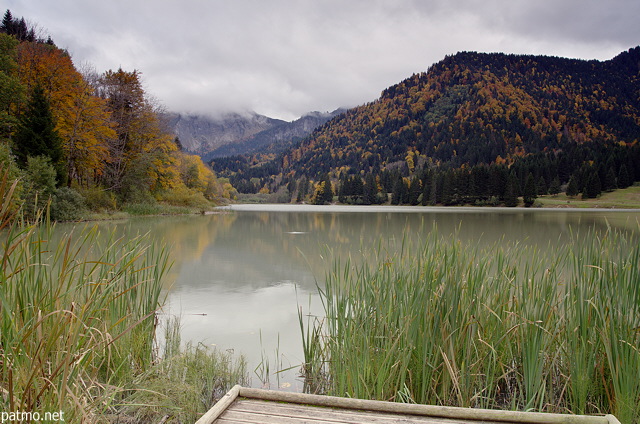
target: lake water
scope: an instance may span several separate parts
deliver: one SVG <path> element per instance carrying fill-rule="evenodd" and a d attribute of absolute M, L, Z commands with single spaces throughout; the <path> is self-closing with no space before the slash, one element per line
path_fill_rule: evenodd
<path fill-rule="evenodd" d="M 214 215 L 140 218 L 117 222 L 102 222 L 97 225 L 128 235 L 147 233 L 169 245 L 173 266 L 166 283 L 169 301 L 165 313 L 181 315 L 183 340 L 191 340 L 246 354 L 254 387 L 264 386 L 258 374 L 252 372 L 259 364 L 269 360 L 271 370 L 293 368 L 270 378 L 270 387 L 294 391 L 302 390 L 302 382 L 296 378 L 298 366 L 303 361 L 298 316 L 299 306 L 307 313 L 321 314 L 317 290 L 331 264 L 329 256 L 345 257 L 380 242 L 423 237 L 436 226 L 439 234 L 478 243 L 517 242 L 542 248 L 568 241 L 573 233 L 583 233 L 588 229 L 604 232 L 608 227 L 638 233 L 640 211 L 540 209 L 385 207 L 279 205 L 234 205 L 221 208 Z"/>

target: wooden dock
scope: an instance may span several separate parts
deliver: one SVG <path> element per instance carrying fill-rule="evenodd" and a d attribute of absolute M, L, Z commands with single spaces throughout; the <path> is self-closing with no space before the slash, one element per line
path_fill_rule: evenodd
<path fill-rule="evenodd" d="M 367 423 L 418 424 L 612 424 L 621 424 L 613 415 L 594 416 L 523 412 L 408 404 L 294 393 L 248 388 L 235 386 L 203 416 L 195 424 L 304 424 L 363 424 Z"/>

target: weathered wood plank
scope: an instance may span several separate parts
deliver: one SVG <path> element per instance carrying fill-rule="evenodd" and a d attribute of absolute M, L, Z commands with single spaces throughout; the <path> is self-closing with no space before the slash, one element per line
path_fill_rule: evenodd
<path fill-rule="evenodd" d="M 542 413 L 511 411 L 506 411 L 426 405 L 404 404 L 389 402 L 343 398 L 338 397 L 274 391 L 249 388 L 240 388 L 240 396 L 245 397 L 275 401 L 328 406 L 351 409 L 367 410 L 457 419 L 473 423 L 491 421 L 506 423 L 531 424 L 607 424 L 611 422 L 608 417 Z"/>
<path fill-rule="evenodd" d="M 351 410 L 293 404 L 278 403 L 253 399 L 240 399 L 235 402 L 231 408 L 234 412 L 253 413 L 258 414 L 284 416 L 305 420 L 313 419 L 319 416 L 323 419 L 341 423 L 352 424 L 378 424 L 376 423 L 403 424 L 413 423 L 420 424 L 468 424 L 468 421 L 463 421 L 455 419 L 448 419 L 435 417 L 415 416 L 403 414 L 397 414 L 378 412 Z M 487 424 L 497 424 L 494 422 L 487 422 Z"/>
<path fill-rule="evenodd" d="M 239 393 L 241 387 L 240 385 L 236 385 L 208 411 L 195 423 L 198 424 L 209 424 L 213 423 L 215 419 L 219 417 L 236 399 Z"/>
<path fill-rule="evenodd" d="M 429 405 L 416 405 L 315 395 L 244 388 L 236 386 L 195 424 L 339 424 L 520 424 L 621 424 L 612 416 L 580 416 L 560 414 L 533 413 L 433 406 Z"/>

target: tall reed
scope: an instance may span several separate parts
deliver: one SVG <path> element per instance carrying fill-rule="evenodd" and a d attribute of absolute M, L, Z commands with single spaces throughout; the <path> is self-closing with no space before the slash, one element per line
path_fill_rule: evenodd
<path fill-rule="evenodd" d="M 600 237 L 595 232 L 574 236 L 571 243 L 539 251 L 522 245 L 497 244 L 488 248 L 462 243 L 455 237 L 442 237 L 433 229 L 418 243 L 406 237 L 397 245 L 381 243 L 355 260 L 335 259 L 320 294 L 326 317 L 303 325 L 307 370 L 317 375 L 306 376 L 335 395 L 444 405 L 575 413 L 615 413 L 622 422 L 637 422 L 640 418 L 640 270 L 640 249 L 636 240 L 612 230 Z"/>
<path fill-rule="evenodd" d="M 96 228 L 67 236 L 53 246 L 50 242 L 53 230 L 52 225 L 18 225 L 9 212 L 11 187 L 4 180 L 0 188 L 3 200 L 0 228 L 6 228 L 1 234 L 0 261 L 0 407 L 5 412 L 62 412 L 67 422 L 96 421 L 96 415 L 108 410 L 115 400 L 124 395 L 120 384 L 133 373 L 142 371 L 151 365 L 156 313 L 162 302 L 161 280 L 167 268 L 167 251 L 151 246 L 143 236 L 130 240 L 111 238 L 106 245 L 100 245 Z"/>

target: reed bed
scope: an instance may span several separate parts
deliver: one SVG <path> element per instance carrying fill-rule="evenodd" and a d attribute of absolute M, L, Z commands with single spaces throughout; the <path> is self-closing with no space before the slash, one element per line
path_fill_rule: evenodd
<path fill-rule="evenodd" d="M 320 294 L 324 308 L 325 318 L 300 320 L 305 354 L 305 375 L 309 391 L 327 392 L 338 396 L 456 406 L 569 413 L 614 413 L 624 424 L 640 421 L 640 248 L 636 240 L 614 231 L 599 236 L 594 232 L 574 237 L 571 243 L 542 251 L 520 245 L 497 244 L 487 248 L 462 243 L 455 237 L 441 237 L 434 228 L 420 242 L 412 242 L 406 237 L 397 243 L 380 243 L 357 258 L 335 259 Z"/>
<path fill-rule="evenodd" d="M 88 230 L 77 236 L 69 236 L 52 247 L 48 242 L 52 232 L 51 225 L 35 226 L 13 226 L 4 236 L 0 269 L 0 382 L 3 411 L 36 412 L 42 413 L 62 411 L 68 422 L 94 421 L 93 413 L 110 409 L 109 403 L 124 396 L 123 384 L 133 375 L 150 367 L 153 361 L 155 314 L 162 302 L 160 281 L 166 269 L 167 255 L 163 249 L 155 250 L 141 238 L 126 241 L 112 239 L 105 247 L 97 244 L 97 230 Z"/>
<path fill-rule="evenodd" d="M 156 339 L 158 312 L 164 302 L 162 279 L 168 269 L 168 251 L 151 243 L 145 236 L 126 239 L 100 236 L 96 227 L 88 228 L 51 241 L 54 228 L 42 215 L 34 225 L 19 222 L 19 208 L 11 202 L 16 183 L 9 180 L 0 167 L 0 363 L 0 409 L 11 421 L 36 422 L 46 418 L 48 413 L 67 422 L 178 422 L 204 412 L 214 403 L 216 395 L 247 379 L 243 357 L 233 364 L 230 357 L 202 346 L 181 346 L 178 323 L 170 324 L 165 340 L 163 353 L 159 355 Z"/>

